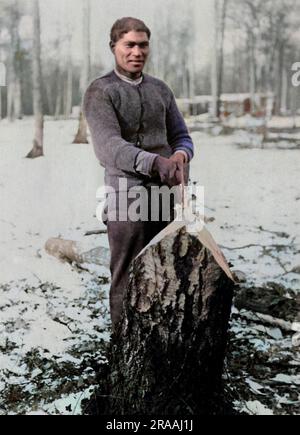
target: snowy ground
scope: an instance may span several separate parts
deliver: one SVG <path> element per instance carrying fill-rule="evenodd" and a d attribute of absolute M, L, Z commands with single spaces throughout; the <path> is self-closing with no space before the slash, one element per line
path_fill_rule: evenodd
<path fill-rule="evenodd" d="M 71 145 L 76 125 L 75 121 L 47 121 L 45 125 L 45 157 L 33 161 L 23 158 L 31 148 L 33 125 L 32 118 L 10 124 L 3 120 L 0 124 L 0 199 L 1 203 L 0 226 L 0 413 L 81 414 L 80 402 L 83 397 L 90 395 L 96 383 L 95 374 L 109 336 L 108 292 L 109 286 L 109 270 L 105 267 L 96 268 L 93 273 L 62 263 L 47 254 L 44 249 L 45 242 L 52 237 L 83 241 L 85 231 L 104 228 L 96 218 L 96 191 L 103 181 L 103 171 L 97 162 L 91 145 Z M 207 225 L 234 268 L 246 276 L 247 285 L 265 285 L 269 280 L 290 288 L 290 298 L 299 294 L 300 244 L 300 202 L 299 179 L 300 155 L 298 150 L 242 148 L 235 143 L 235 136 L 211 136 L 196 131 L 193 135 L 196 149 L 191 171 L 191 180 L 205 186 L 205 214 L 212 221 Z M 229 363 L 229 382 L 238 397 L 235 405 L 246 412 L 256 414 L 273 413 L 299 413 L 299 356 L 292 344 L 292 334 L 265 328 L 247 320 L 236 310 L 232 322 L 232 357 Z M 268 367 L 268 358 L 281 358 L 284 352 L 289 365 L 280 365 L 276 373 L 252 371 L 248 366 L 250 348 L 254 355 Z M 104 235 L 87 238 L 91 248 L 100 245 L 107 247 L 107 239 Z M 238 359 L 245 362 L 244 369 L 235 365 Z"/>

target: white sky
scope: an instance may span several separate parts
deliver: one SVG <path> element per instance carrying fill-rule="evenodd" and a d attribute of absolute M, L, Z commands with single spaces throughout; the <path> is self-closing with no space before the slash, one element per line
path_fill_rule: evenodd
<path fill-rule="evenodd" d="M 210 55 L 210 49 L 212 41 L 212 16 L 211 11 L 213 0 L 137 0 L 92 0 L 92 54 L 93 60 L 100 60 L 104 64 L 105 68 L 110 69 L 113 65 L 113 58 L 108 47 L 110 29 L 115 20 L 124 16 L 133 16 L 144 20 L 153 32 L 153 37 L 155 37 L 155 26 L 160 24 L 155 21 L 155 9 L 158 17 L 170 11 L 170 18 L 176 23 L 183 17 L 187 10 L 187 4 L 195 2 L 196 12 L 194 15 L 197 31 L 195 37 L 196 46 L 195 61 L 196 65 L 202 65 L 206 63 Z M 44 46 L 48 46 L 48 42 L 55 39 L 59 33 L 61 28 L 62 33 L 67 32 L 68 24 L 69 20 L 72 31 L 72 50 L 73 56 L 77 61 L 81 61 L 82 51 L 82 29 L 81 25 L 82 15 L 82 0 L 40 0 L 41 8 L 42 30 L 42 38 Z"/>
<path fill-rule="evenodd" d="M 91 41 L 93 62 L 100 63 L 108 70 L 114 65 L 114 59 L 108 48 L 110 29 L 115 20 L 124 16 L 133 16 L 144 20 L 152 31 L 153 37 L 152 41 L 155 41 L 156 29 L 160 24 L 164 28 L 166 15 L 170 13 L 169 18 L 175 25 L 184 19 L 189 7 L 194 10 L 193 17 L 196 30 L 194 40 L 194 62 L 197 70 L 202 66 L 210 62 L 213 33 L 213 0 L 91 0 L 92 6 Z M 66 35 L 69 31 L 72 35 L 72 55 L 74 60 L 80 64 L 82 57 L 82 6 L 87 0 L 40 0 L 41 10 L 41 25 L 43 48 L 44 55 L 51 56 L 58 61 L 61 57 L 64 62 L 69 48 L 65 45 L 61 56 L 54 49 L 53 42 L 60 35 Z M 231 52 L 240 37 L 236 30 L 226 33 L 225 46 L 225 52 Z M 22 39 L 31 37 L 31 17 L 26 16 L 22 22 Z M 23 7 L 27 4 L 30 9 L 33 0 L 19 0 Z M 152 44 L 152 51 L 155 51 L 155 44 Z M 166 46 L 169 41 L 165 41 Z"/>

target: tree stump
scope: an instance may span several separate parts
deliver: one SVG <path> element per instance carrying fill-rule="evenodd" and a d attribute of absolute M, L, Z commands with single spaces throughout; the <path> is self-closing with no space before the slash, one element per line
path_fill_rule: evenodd
<path fill-rule="evenodd" d="M 198 239 L 183 228 L 175 233 L 166 237 L 157 244 L 150 247 L 132 263 L 129 284 L 124 296 L 123 318 L 116 333 L 112 336 L 107 355 L 108 363 L 99 375 L 100 384 L 97 399 L 89 403 L 86 411 L 91 414 L 142 415 L 187 415 L 220 414 L 225 410 L 222 389 L 222 376 L 234 284 L 217 264 L 210 251 L 202 245 Z"/>

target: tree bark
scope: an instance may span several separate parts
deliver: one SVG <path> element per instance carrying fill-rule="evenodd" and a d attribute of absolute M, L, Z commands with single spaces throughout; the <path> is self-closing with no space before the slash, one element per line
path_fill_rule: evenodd
<path fill-rule="evenodd" d="M 107 356 L 108 364 L 103 366 L 99 375 L 100 383 L 97 399 L 90 402 L 86 408 L 86 412 L 91 414 L 152 415 L 211 415 L 227 413 L 223 392 L 222 376 L 233 290 L 233 283 L 218 265 L 209 250 L 184 228 L 166 237 L 157 244 L 149 247 L 132 263 L 129 284 L 124 296 L 123 317 L 118 330 L 112 337 Z"/>

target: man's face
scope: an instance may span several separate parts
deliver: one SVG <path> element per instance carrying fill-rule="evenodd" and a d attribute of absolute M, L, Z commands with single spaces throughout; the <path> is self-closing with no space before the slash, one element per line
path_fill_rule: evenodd
<path fill-rule="evenodd" d="M 113 49 L 116 61 L 116 65 L 119 72 L 133 79 L 140 77 L 144 67 L 149 54 L 149 39 L 146 32 L 141 32 L 131 31 L 125 34 L 124 34 L 122 38 L 118 41 Z"/>

